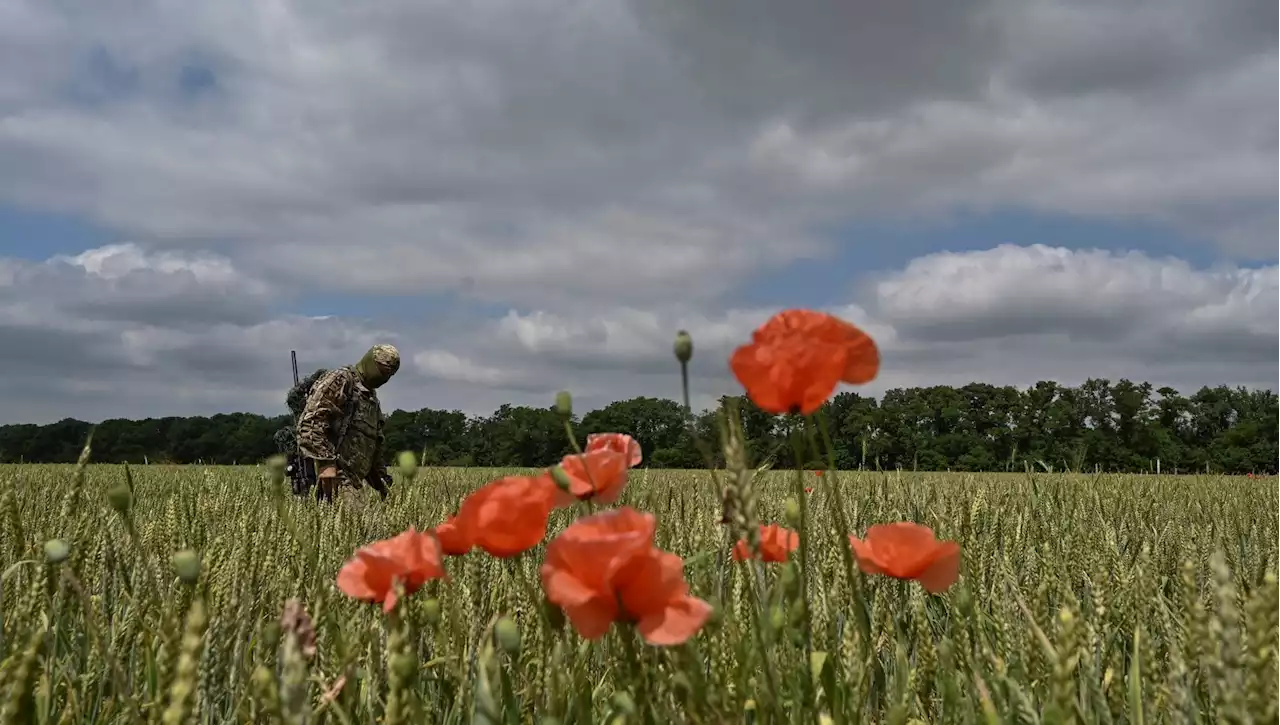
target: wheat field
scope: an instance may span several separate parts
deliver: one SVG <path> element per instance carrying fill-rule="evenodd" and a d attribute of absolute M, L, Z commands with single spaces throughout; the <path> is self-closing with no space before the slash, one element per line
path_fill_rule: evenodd
<path fill-rule="evenodd" d="M 801 597 L 778 565 L 733 563 L 713 472 L 634 471 L 621 502 L 658 516 L 657 545 L 683 556 L 692 593 L 716 605 L 716 615 L 694 639 L 679 647 L 652 648 L 618 627 L 596 642 L 582 641 L 542 599 L 537 579 L 542 547 L 506 561 L 474 553 L 447 562 L 449 580 L 433 582 L 409 598 L 394 623 L 376 606 L 345 598 L 334 586 L 337 569 L 364 543 L 439 523 L 467 492 L 508 471 L 421 468 L 412 480 L 398 479 L 387 502 L 366 491 L 327 506 L 286 496 L 262 467 L 0 466 L 0 559 L 3 563 L 0 717 L 4 723 L 767 723 L 1104 723 L 1277 722 L 1277 483 L 1275 479 L 1047 474 L 761 473 L 754 482 L 755 515 L 764 523 L 784 521 L 788 498 L 804 498 Z M 872 523 L 918 521 L 962 545 L 961 579 L 943 595 L 929 595 L 915 582 L 852 574 L 839 547 Z M 549 537 L 582 512 L 555 511 Z"/>

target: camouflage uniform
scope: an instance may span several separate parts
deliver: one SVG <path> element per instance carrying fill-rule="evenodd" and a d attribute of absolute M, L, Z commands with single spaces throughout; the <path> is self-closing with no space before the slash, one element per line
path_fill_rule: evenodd
<path fill-rule="evenodd" d="M 297 426 L 299 445 L 302 455 L 315 460 L 317 473 L 330 466 L 337 468 L 337 487 L 359 488 L 364 482 L 381 482 L 387 474 L 384 462 L 384 423 L 375 389 L 383 384 L 399 369 L 399 353 L 392 345 L 377 345 L 370 349 L 358 364 L 332 370 L 315 382 Z"/>

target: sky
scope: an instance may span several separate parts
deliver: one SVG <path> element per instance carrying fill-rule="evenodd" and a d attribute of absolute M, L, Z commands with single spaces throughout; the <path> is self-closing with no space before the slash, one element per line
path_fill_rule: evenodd
<path fill-rule="evenodd" d="M 694 336 L 694 407 L 739 390 L 726 357 L 775 311 L 793 306 L 828 310 L 868 330 L 882 350 L 881 375 L 858 392 L 978 381 L 1004 385 L 1128 378 L 1191 392 L 1203 385 L 1278 386 L 1277 3 L 1273 0 L 700 0 L 381 0 L 204 0 L 0 1 L 0 424 L 235 412 L 283 413 L 293 349 L 303 372 L 354 362 L 371 343 L 390 342 L 402 351 L 402 371 L 380 393 L 384 409 L 434 407 L 487 415 L 502 403 L 550 405 L 557 390 L 570 389 L 581 411 L 640 394 L 676 398 L 680 382 L 670 343 L 680 327 Z"/>

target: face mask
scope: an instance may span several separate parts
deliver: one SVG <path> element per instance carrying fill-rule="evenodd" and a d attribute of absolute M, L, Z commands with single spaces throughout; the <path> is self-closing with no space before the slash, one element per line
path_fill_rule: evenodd
<path fill-rule="evenodd" d="M 364 358 L 357 364 L 356 369 L 365 385 L 371 389 L 376 389 L 380 387 L 388 381 L 394 373 L 385 370 L 374 361 L 371 354 L 366 354 Z"/>

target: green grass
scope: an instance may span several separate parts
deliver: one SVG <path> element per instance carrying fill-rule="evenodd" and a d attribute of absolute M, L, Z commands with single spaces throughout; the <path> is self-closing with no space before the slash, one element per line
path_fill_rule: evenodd
<path fill-rule="evenodd" d="M 370 723 L 384 719 L 389 693 L 395 693 L 390 722 L 726 723 L 731 722 L 868 722 L 1043 723 L 1275 722 L 1277 710 L 1277 483 L 1274 478 L 866 473 L 806 477 L 805 568 L 809 611 L 789 601 L 777 583 L 780 565 L 762 565 L 765 609 L 757 615 L 748 566 L 730 562 L 719 497 L 709 472 L 635 471 L 622 502 L 658 515 L 658 546 L 682 554 L 693 593 L 718 605 L 718 616 L 688 645 L 667 649 L 645 646 L 620 627 L 595 643 L 585 643 L 543 606 L 536 588 L 542 547 L 507 562 L 476 553 L 448 562 L 450 578 L 408 598 L 403 622 L 389 620 L 374 606 L 348 600 L 333 585 L 339 566 L 363 543 L 440 522 L 467 492 L 502 472 L 426 468 L 383 503 L 370 493 L 345 500 L 336 509 L 275 495 L 260 467 L 133 467 L 133 506 L 127 518 L 110 507 L 107 492 L 126 494 L 124 467 L 88 465 L 78 475 L 75 466 L 0 466 L 0 561 L 3 572 L 0 705 L 3 723 L 255 722 Z M 943 595 L 929 596 L 916 583 L 847 574 L 847 534 L 896 519 L 920 521 L 963 546 L 961 580 Z M 781 522 L 798 474 L 773 472 L 755 481 L 756 511 L 763 522 Z M 193 586 L 176 577 L 170 557 L 183 548 L 200 552 L 204 568 Z M 520 627 L 519 651 L 493 644 L 490 628 L 499 614 L 512 617 Z M 43 546 L 51 538 L 70 544 L 69 559 L 49 564 Z M 839 528 L 831 487 L 837 478 L 850 530 Z M 290 598 L 300 599 L 308 617 L 280 619 Z M 550 536 L 583 512 L 555 512 Z"/>

